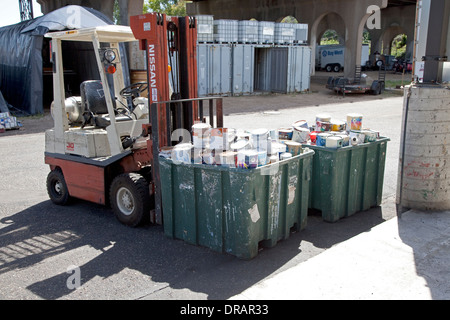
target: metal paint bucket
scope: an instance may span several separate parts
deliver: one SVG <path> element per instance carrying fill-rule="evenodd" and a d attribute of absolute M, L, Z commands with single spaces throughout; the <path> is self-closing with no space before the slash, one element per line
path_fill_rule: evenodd
<path fill-rule="evenodd" d="M 258 151 L 266 151 L 267 153 L 268 147 L 268 136 L 269 130 L 267 129 L 258 129 L 253 131 L 252 132 L 252 143 L 254 148 Z"/>
<path fill-rule="evenodd" d="M 236 135 L 236 131 L 235 129 L 223 128 L 214 128 L 210 130 L 210 143 L 209 147 L 210 149 L 219 150 L 229 150 L 230 146 L 230 144 L 234 139 Z"/>
<path fill-rule="evenodd" d="M 336 149 L 341 148 L 342 148 L 343 143 L 343 139 L 341 137 L 337 136 L 329 136 L 331 137 L 327 137 L 326 142 L 326 148 Z"/>
<path fill-rule="evenodd" d="M 266 151 L 258 151 L 258 167 L 260 167 L 264 166 L 268 164 L 268 156 Z"/>
<path fill-rule="evenodd" d="M 294 156 L 290 153 L 289 153 L 285 152 L 287 153 L 283 153 L 280 155 L 280 159 L 281 161 L 289 159 L 293 157 Z"/>
<path fill-rule="evenodd" d="M 308 124 L 306 120 L 301 120 L 297 121 L 292 125 L 294 128 L 297 127 L 304 128 L 309 130 L 309 128 Z"/>
<path fill-rule="evenodd" d="M 209 124 L 203 123 L 197 123 L 192 126 L 192 137 L 194 148 L 202 149 L 207 147 L 210 141 L 210 133 L 211 127 Z"/>
<path fill-rule="evenodd" d="M 351 131 L 349 135 L 352 143 L 352 145 L 356 145 L 363 144 L 365 140 L 365 134 L 360 132 L 361 131 Z M 355 143 L 357 144 L 354 144 Z"/>
<path fill-rule="evenodd" d="M 287 151 L 287 147 L 285 143 L 279 142 L 272 142 L 270 145 L 270 150 L 268 150 L 268 154 L 273 155 L 275 155 L 280 156 L 278 155 Z M 286 140 L 284 141 L 288 141 L 290 140 Z"/>
<path fill-rule="evenodd" d="M 215 153 L 213 150 L 204 150 L 202 153 L 202 155 L 203 163 L 209 165 L 214 165 L 216 164 Z"/>
<path fill-rule="evenodd" d="M 320 133 L 316 131 L 314 131 L 310 133 L 310 137 L 311 143 L 314 143 L 315 144 L 317 140 L 317 135 Z"/>
<path fill-rule="evenodd" d="M 302 144 L 294 141 L 286 141 L 285 143 L 287 147 L 287 152 L 292 154 L 293 156 L 297 156 L 301 154 L 302 152 Z"/>
<path fill-rule="evenodd" d="M 268 163 L 272 164 L 276 163 L 280 161 L 280 158 L 278 154 L 276 155 L 271 155 L 269 159 L 271 161 Z"/>
<path fill-rule="evenodd" d="M 218 160 L 219 160 L 217 164 L 221 165 L 222 166 L 232 168 L 236 168 L 236 160 L 237 153 L 232 151 L 227 151 L 220 154 L 219 155 Z"/>
<path fill-rule="evenodd" d="M 362 129 L 362 127 L 363 115 L 359 114 L 348 114 L 347 117 L 347 130 L 349 131 L 356 130 L 358 131 Z"/>
<path fill-rule="evenodd" d="M 350 139 L 349 135 L 345 134 L 341 134 L 343 135 L 336 135 L 337 137 L 341 137 L 343 140 L 342 147 L 348 147 L 350 144 Z"/>
<path fill-rule="evenodd" d="M 165 146 L 167 147 L 162 147 L 159 154 L 160 157 L 167 158 L 165 159 L 171 158 L 172 152 L 172 151 L 174 147 L 169 147 Z"/>
<path fill-rule="evenodd" d="M 293 127 L 293 133 L 292 140 L 299 143 L 305 143 L 310 140 L 310 131 L 308 128 L 302 127 Z"/>
<path fill-rule="evenodd" d="M 269 130 L 269 138 L 276 141 L 280 138 L 279 137 L 278 130 L 274 129 L 270 129 L 272 130 Z"/>
<path fill-rule="evenodd" d="M 331 135 L 327 133 L 321 133 L 317 135 L 316 145 L 318 146 L 325 147 L 326 145 L 326 139 Z"/>
<path fill-rule="evenodd" d="M 242 150 L 237 153 L 237 166 L 240 168 L 249 169 L 253 169 L 258 167 L 258 152 L 255 150 Z"/>
<path fill-rule="evenodd" d="M 293 129 L 283 128 L 278 130 L 279 139 L 282 140 L 292 140 L 293 133 Z"/>
<path fill-rule="evenodd" d="M 331 122 L 320 121 L 316 121 L 316 131 L 325 132 L 331 131 Z"/>
<path fill-rule="evenodd" d="M 365 138 L 364 142 L 367 143 L 375 142 L 377 140 L 377 136 L 379 135 L 376 131 L 368 130 L 363 130 L 362 133 L 364 133 L 365 137 Z"/>
<path fill-rule="evenodd" d="M 346 122 L 339 120 L 332 120 L 331 123 L 331 131 L 345 131 L 346 129 Z"/>
<path fill-rule="evenodd" d="M 185 143 L 183 144 L 179 144 L 175 146 L 172 150 L 171 156 L 172 160 L 177 161 L 184 163 L 191 163 L 191 156 L 193 145 L 189 143 Z"/>
<path fill-rule="evenodd" d="M 249 141 L 245 139 L 241 139 L 231 144 L 230 145 L 230 149 L 233 151 L 238 152 L 242 150 L 245 150 L 250 149 L 251 146 Z"/>

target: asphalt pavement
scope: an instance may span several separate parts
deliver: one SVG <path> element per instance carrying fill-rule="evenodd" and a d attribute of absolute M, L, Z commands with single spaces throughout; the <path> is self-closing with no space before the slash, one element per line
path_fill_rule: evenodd
<path fill-rule="evenodd" d="M 449 235 L 450 215 L 443 213 L 406 212 L 399 218 L 395 204 L 402 105 L 402 97 L 392 96 L 382 100 L 372 100 L 363 105 L 343 102 L 321 106 L 280 109 L 270 111 L 226 115 L 225 124 L 231 127 L 255 128 L 282 126 L 301 119 L 311 121 L 317 113 L 325 112 L 342 117 L 351 112 L 363 113 L 366 126 L 376 129 L 389 138 L 382 205 L 333 223 L 324 222 L 319 215 L 311 214 L 305 229 L 280 242 L 273 248 L 261 250 L 253 260 L 240 260 L 233 256 L 168 238 L 164 234 L 162 226 L 148 225 L 133 229 L 122 225 L 117 221 L 109 208 L 74 199 L 67 207 L 54 206 L 48 199 L 45 182 L 49 169 L 44 163 L 44 132 L 21 135 L 0 136 L 0 148 L 2 152 L 0 190 L 0 300 L 37 300 L 41 299 L 84 300 L 207 300 L 248 299 L 449 299 Z"/>

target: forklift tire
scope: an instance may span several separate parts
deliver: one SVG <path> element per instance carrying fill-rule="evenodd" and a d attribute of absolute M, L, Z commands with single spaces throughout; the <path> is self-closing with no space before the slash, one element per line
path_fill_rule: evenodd
<path fill-rule="evenodd" d="M 70 197 L 66 183 L 61 169 L 58 168 L 51 171 L 50 172 L 47 177 L 47 191 L 51 201 L 57 205 L 62 205 L 60 206 L 66 205 Z"/>
<path fill-rule="evenodd" d="M 110 189 L 110 196 L 111 206 L 117 219 L 124 224 L 131 227 L 136 227 L 143 223 L 150 214 L 150 206 L 149 185 L 145 178 L 142 175 L 134 173 L 128 173 L 126 174 L 122 174 L 113 179 Z"/>

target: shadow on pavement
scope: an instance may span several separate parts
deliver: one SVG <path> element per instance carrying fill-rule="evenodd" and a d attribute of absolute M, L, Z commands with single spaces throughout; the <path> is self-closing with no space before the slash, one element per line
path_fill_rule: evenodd
<path fill-rule="evenodd" d="M 69 276 L 65 269 L 72 264 L 67 255 L 78 251 L 82 254 L 85 247 L 96 249 L 100 253 L 80 266 L 81 287 L 88 285 L 86 295 L 88 299 L 165 299 L 205 299 L 222 300 L 238 294 L 268 276 L 281 271 L 308 259 L 338 243 L 348 239 L 384 221 L 381 206 L 368 211 L 359 213 L 332 224 L 323 222 L 319 215 L 311 213 L 306 229 L 298 233 L 291 234 L 290 238 L 277 244 L 274 248 L 261 250 L 255 259 L 248 261 L 240 260 L 233 256 L 214 252 L 208 249 L 187 244 L 179 240 L 175 240 L 165 237 L 162 226 L 148 225 L 133 229 L 120 224 L 109 209 L 98 205 L 75 200 L 72 204 L 63 208 L 46 201 L 33 206 L 11 216 L 3 218 L 0 222 L 7 225 L 0 230 L 0 274 L 26 269 L 31 272 L 38 265 L 44 264 L 50 274 L 57 275 L 33 283 L 26 288 L 43 299 L 72 299 L 72 290 L 67 288 L 67 280 Z M 102 286 L 89 286 L 89 282 L 96 277 L 107 279 L 119 274 L 125 269 L 131 269 L 139 272 L 147 279 L 135 284 L 131 279 L 127 286 L 133 286 L 133 295 L 125 297 L 121 296 L 121 284 L 114 284 L 114 280 L 103 282 Z"/>

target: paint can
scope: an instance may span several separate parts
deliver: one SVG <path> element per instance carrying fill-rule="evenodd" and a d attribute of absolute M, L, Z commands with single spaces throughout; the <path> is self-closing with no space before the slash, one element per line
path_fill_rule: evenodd
<path fill-rule="evenodd" d="M 268 164 L 268 156 L 266 151 L 257 151 L 258 155 L 258 167 L 260 167 L 264 166 Z"/>
<path fill-rule="evenodd" d="M 225 167 L 232 168 L 236 168 L 236 159 L 237 153 L 232 151 L 227 151 L 220 153 L 218 159 L 218 164 Z"/>
<path fill-rule="evenodd" d="M 283 153 L 280 155 L 280 159 L 281 161 L 285 160 L 290 159 L 294 156 L 290 153 L 286 152 L 287 153 Z"/>
<path fill-rule="evenodd" d="M 291 128 L 283 128 L 278 130 L 279 139 L 282 140 L 292 140 L 293 133 L 293 129 Z"/>
<path fill-rule="evenodd" d="M 293 127 L 293 135 L 292 140 L 299 143 L 305 143 L 310 140 L 310 131 L 308 128 L 302 127 Z"/>
<path fill-rule="evenodd" d="M 277 141 L 279 138 L 278 130 L 274 129 L 270 129 L 269 132 L 269 138 L 272 140 Z"/>
<path fill-rule="evenodd" d="M 317 121 L 316 122 L 316 131 L 325 132 L 327 132 L 331 130 L 331 122 Z"/>
<path fill-rule="evenodd" d="M 326 141 L 327 137 L 331 136 L 330 134 L 326 133 L 319 133 L 317 136 L 316 145 L 318 146 L 325 147 L 326 145 Z"/>
<path fill-rule="evenodd" d="M 377 140 L 377 136 L 378 136 L 377 132 L 370 130 L 363 130 L 362 133 L 364 133 L 365 137 L 365 138 L 364 142 L 367 143 L 375 142 Z"/>
<path fill-rule="evenodd" d="M 315 126 L 316 131 L 324 132 L 326 131 L 330 131 L 331 127 L 331 122 L 330 124 L 331 118 L 332 117 L 328 114 L 318 114 L 320 115 L 316 115 L 316 123 L 315 121 L 316 128 Z"/>
<path fill-rule="evenodd" d="M 245 150 L 250 149 L 251 146 L 249 141 L 245 139 L 241 139 L 231 144 L 230 145 L 230 149 L 233 151 L 238 152 L 242 150 Z"/>
<path fill-rule="evenodd" d="M 214 150 L 203 150 L 202 155 L 203 164 L 210 165 L 215 165 L 216 163 L 215 154 Z"/>
<path fill-rule="evenodd" d="M 330 136 L 326 138 L 326 148 L 335 149 L 342 148 L 343 143 L 343 139 L 341 137 L 337 136 Z"/>
<path fill-rule="evenodd" d="M 365 134 L 360 132 L 361 131 L 351 131 L 349 135 L 352 143 L 352 145 L 356 145 L 363 144 L 365 140 Z M 355 143 L 357 144 L 354 144 Z"/>
<path fill-rule="evenodd" d="M 268 150 L 268 154 L 273 155 L 275 155 L 280 156 L 278 155 L 287 151 L 287 147 L 285 143 L 279 142 L 271 142 L 270 146 L 270 150 Z M 283 140 L 286 141 L 290 141 L 288 140 Z"/>
<path fill-rule="evenodd" d="M 271 161 L 268 163 L 272 164 L 276 163 L 280 161 L 280 158 L 278 154 L 276 155 L 271 155 L 269 159 Z"/>
<path fill-rule="evenodd" d="M 253 148 L 257 150 L 258 151 L 263 151 L 267 152 L 268 148 L 268 136 L 269 130 L 267 129 L 256 129 L 258 130 L 254 130 L 251 132 L 252 136 L 252 142 Z"/>
<path fill-rule="evenodd" d="M 310 137 L 311 143 L 315 144 L 317 140 L 317 135 L 320 133 L 316 131 L 314 131 L 310 133 Z"/>
<path fill-rule="evenodd" d="M 162 147 L 160 150 L 159 156 L 163 158 L 169 159 L 170 157 L 171 159 L 172 151 L 174 147 L 170 147 L 166 146 L 167 147 Z"/>
<path fill-rule="evenodd" d="M 350 144 L 350 139 L 349 135 L 345 134 L 340 134 L 342 135 L 336 135 L 337 137 L 341 137 L 343 141 L 342 143 L 342 147 L 348 147 Z"/>
<path fill-rule="evenodd" d="M 171 155 L 172 160 L 184 163 L 191 163 L 191 156 L 193 145 L 189 143 L 182 143 L 184 144 L 179 144 L 174 147 L 173 147 Z"/>
<path fill-rule="evenodd" d="M 209 124 L 203 123 L 197 123 L 192 126 L 192 137 L 194 148 L 200 149 L 207 148 L 209 144 L 210 140 L 210 133 L 211 127 Z"/>
<path fill-rule="evenodd" d="M 306 120 L 298 120 L 300 121 L 296 121 L 292 126 L 293 128 L 297 127 L 304 128 L 309 130 L 309 128 L 308 124 Z"/>
<path fill-rule="evenodd" d="M 363 115 L 354 113 L 347 115 L 347 130 L 350 131 L 354 130 L 359 131 L 362 129 L 362 125 Z"/>
<path fill-rule="evenodd" d="M 287 147 L 287 152 L 291 154 L 293 155 L 291 156 L 297 156 L 301 154 L 302 152 L 302 144 L 294 141 L 286 141 L 285 143 Z"/>
<path fill-rule="evenodd" d="M 237 165 L 239 168 L 250 169 L 254 169 L 258 167 L 258 152 L 255 150 L 242 150 L 237 153 Z"/>
<path fill-rule="evenodd" d="M 331 131 L 338 131 L 336 132 L 345 131 L 346 129 L 346 122 L 339 120 L 332 120 L 331 123 Z"/>
<path fill-rule="evenodd" d="M 224 150 L 229 150 L 230 146 L 230 144 L 234 139 L 236 135 L 236 131 L 234 129 L 224 128 L 214 128 L 210 130 L 210 141 L 209 148 L 212 149 L 221 151 Z"/>

